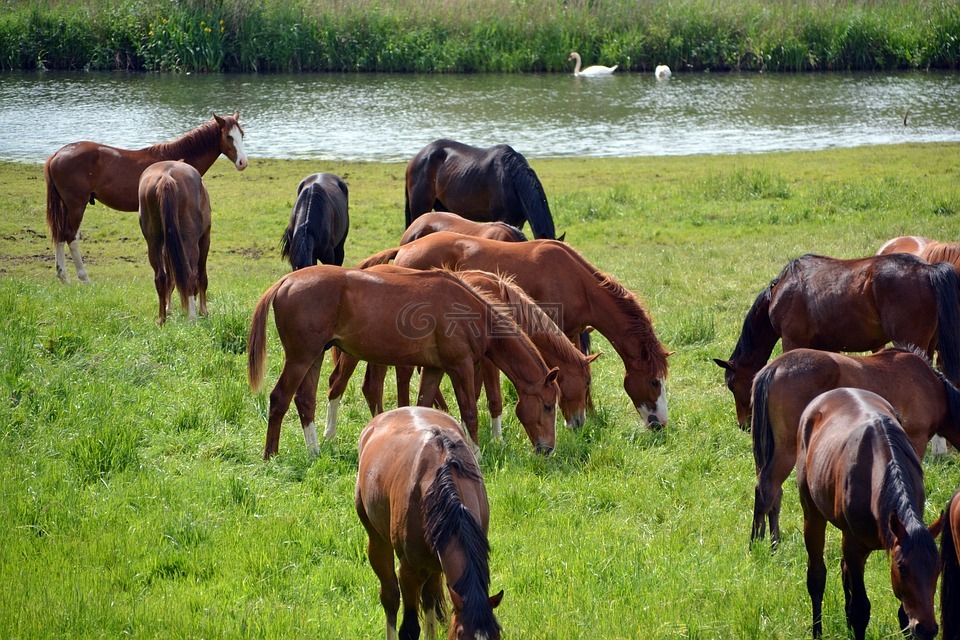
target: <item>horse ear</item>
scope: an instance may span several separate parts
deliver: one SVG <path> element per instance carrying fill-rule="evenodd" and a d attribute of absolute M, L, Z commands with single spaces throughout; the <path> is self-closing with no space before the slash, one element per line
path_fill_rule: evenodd
<path fill-rule="evenodd" d="M 500 592 L 488 598 L 488 601 L 493 609 L 497 608 L 501 602 L 504 596 L 504 592 L 501 588 Z"/>
<path fill-rule="evenodd" d="M 299 195 L 303 189 L 306 183 L 306 178 L 299 183 L 297 190 L 297 195 Z"/>
<path fill-rule="evenodd" d="M 597 353 L 586 356 L 586 361 L 588 364 L 591 363 L 602 355 L 602 352 L 597 352 Z"/>
<path fill-rule="evenodd" d="M 547 374 L 545 379 L 545 383 L 548 384 L 555 382 L 557 380 L 559 372 L 559 367 L 554 367 Z"/>
<path fill-rule="evenodd" d="M 239 120 L 239 115 L 240 117 L 239 110 L 235 110 L 233 114 L 234 119 Z"/>
<path fill-rule="evenodd" d="M 714 358 L 713 361 L 720 367 L 724 369 L 732 369 L 730 362 L 725 360 Z"/>
<path fill-rule="evenodd" d="M 566 231 L 562 235 L 556 239 L 561 242 L 565 242 Z"/>
<path fill-rule="evenodd" d="M 898 542 L 905 539 L 908 535 L 904 525 L 896 513 L 897 512 L 891 512 L 889 519 L 889 523 L 890 529 L 893 534 L 896 541 Z"/>
<path fill-rule="evenodd" d="M 225 120 L 214 112 L 212 114 L 216 122 L 222 127 L 225 125 Z"/>
<path fill-rule="evenodd" d="M 669 351 L 665 353 L 665 357 L 669 357 L 675 354 L 677 352 L 675 351 Z"/>
<path fill-rule="evenodd" d="M 448 586 L 448 592 L 455 611 L 461 611 L 463 608 L 463 603 L 462 599 L 453 588 Z"/>
<path fill-rule="evenodd" d="M 929 524 L 928 530 L 933 537 L 936 538 L 940 535 L 944 525 L 945 516 L 945 512 L 942 512 L 939 518 L 930 525 Z"/>

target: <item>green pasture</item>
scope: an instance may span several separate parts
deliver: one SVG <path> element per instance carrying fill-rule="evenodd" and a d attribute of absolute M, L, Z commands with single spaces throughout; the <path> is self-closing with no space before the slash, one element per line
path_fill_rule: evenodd
<path fill-rule="evenodd" d="M 261 293 L 287 271 L 277 248 L 301 178 L 318 170 L 338 173 L 349 183 L 351 223 L 347 263 L 393 245 L 403 229 L 403 165 L 254 159 L 243 174 L 222 158 L 206 176 L 213 206 L 209 317 L 192 324 L 178 310 L 161 329 L 155 323 L 157 301 L 136 214 L 88 207 L 81 244 L 93 283 L 58 282 L 44 220 L 44 183 L 40 165 L 0 163 L 0 636 L 6 638 L 187 638 L 381 638 L 384 625 L 376 579 L 365 560 L 366 539 L 352 506 L 358 434 L 369 417 L 355 380 L 343 400 L 338 437 L 311 460 L 305 450 L 294 409 L 287 414 L 277 458 L 262 462 L 268 396 L 284 358 L 270 321 L 267 393 L 255 396 L 246 385 L 246 341 L 250 315 Z M 729 357 L 748 306 L 787 261 L 808 251 L 848 258 L 870 254 L 888 238 L 909 233 L 955 241 L 960 235 L 960 144 L 926 144 L 764 155 L 532 160 L 549 197 L 558 231 L 590 260 L 639 295 L 670 350 L 669 425 L 660 433 L 647 432 L 621 389 L 623 366 L 605 339 L 595 337 L 594 397 L 598 409 L 579 432 L 560 428 L 555 455 L 536 456 L 511 410 L 505 413 L 505 442 L 491 443 L 481 400 L 482 467 L 491 502 L 492 588 L 506 593 L 498 614 L 507 638 L 804 638 L 810 633 L 799 503 L 792 476 L 785 486 L 782 546 L 748 545 L 754 481 L 750 439 L 735 426 L 732 398 L 712 357 Z M 868 563 L 867 589 L 874 605 L 869 638 L 899 637 L 886 557 L 877 553 Z M 928 522 L 960 485 L 960 464 L 954 455 L 925 462 Z M 839 570 L 839 534 L 830 530 L 824 637 L 846 638 Z"/>

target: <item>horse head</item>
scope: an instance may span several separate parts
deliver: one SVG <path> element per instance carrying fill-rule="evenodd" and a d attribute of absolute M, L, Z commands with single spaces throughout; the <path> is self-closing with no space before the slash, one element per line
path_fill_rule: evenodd
<path fill-rule="evenodd" d="M 738 424 L 742 430 L 749 431 L 751 415 L 751 391 L 753 380 L 753 373 L 740 365 L 734 360 L 723 360 L 714 358 L 714 362 L 724 370 L 725 384 L 734 396 L 737 420 Z"/>
<path fill-rule="evenodd" d="M 919 528 L 911 534 L 895 512 L 890 514 L 889 523 L 894 545 L 891 550 L 891 581 L 894 593 L 902 603 L 898 613 L 901 627 L 905 632 L 908 628 L 914 638 L 933 640 L 939 630 L 934 609 L 934 598 L 936 590 L 936 583 L 940 573 L 940 560 L 934 540 L 940 533 L 943 525 L 942 516 L 926 529 Z"/>
<path fill-rule="evenodd" d="M 464 605 L 463 599 L 453 588 L 448 586 L 448 590 L 453 608 L 453 612 L 448 634 L 448 640 L 500 640 L 501 629 L 493 616 L 493 610 L 497 608 L 505 595 L 503 590 L 496 594 L 488 597 L 486 603 L 490 610 L 489 615 L 483 618 L 489 628 L 484 630 L 471 628 L 463 615 Z"/>
<path fill-rule="evenodd" d="M 516 408 L 516 415 L 526 430 L 529 438 L 539 452 L 548 455 L 553 451 L 556 445 L 556 410 L 559 391 L 556 383 L 559 371 L 557 368 L 552 368 L 540 383 L 529 389 L 517 389 L 518 395 L 518 400 Z"/>
<path fill-rule="evenodd" d="M 239 112 L 235 111 L 232 116 L 219 116 L 215 113 L 212 114 L 220 129 L 220 143 L 219 148 L 220 152 L 233 162 L 238 171 L 243 171 L 248 165 L 248 160 L 243 147 L 244 132 L 239 123 Z"/>

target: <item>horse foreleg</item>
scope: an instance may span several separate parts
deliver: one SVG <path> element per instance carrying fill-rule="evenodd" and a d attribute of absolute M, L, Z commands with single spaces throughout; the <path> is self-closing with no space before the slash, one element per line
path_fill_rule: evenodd
<path fill-rule="evenodd" d="M 199 314 L 203 316 L 208 316 L 207 301 L 208 277 L 206 267 L 210 243 L 210 234 L 209 231 L 200 237 L 197 276 L 197 295 L 199 299 Z"/>
<path fill-rule="evenodd" d="M 359 363 L 358 359 L 338 349 L 331 349 L 334 360 L 334 368 L 328 380 L 329 388 L 328 395 L 327 418 L 324 436 L 328 439 L 333 439 L 336 435 L 336 425 L 340 400 L 354 371 Z"/>
<path fill-rule="evenodd" d="M 399 584 L 403 608 L 403 619 L 399 632 L 399 636 L 402 640 L 419 638 L 420 628 L 418 618 L 418 611 L 420 607 L 420 595 L 422 584 L 417 571 L 408 566 L 407 562 L 402 557 L 399 564 Z"/>
<path fill-rule="evenodd" d="M 383 406 L 383 398 L 385 378 L 388 368 L 387 366 L 374 363 L 367 363 L 367 365 L 361 389 L 372 416 L 378 415 L 384 411 Z"/>
<path fill-rule="evenodd" d="M 436 638 L 438 623 L 443 621 L 444 603 L 444 586 L 443 574 L 438 572 L 429 576 L 423 586 L 421 592 L 421 608 L 424 614 L 424 638 Z"/>
<path fill-rule="evenodd" d="M 478 431 L 477 402 L 475 390 L 475 367 L 472 363 L 468 365 L 449 368 L 447 372 L 453 385 L 461 416 L 461 422 L 465 425 L 472 450 L 479 461 L 480 453 Z"/>
<path fill-rule="evenodd" d="M 397 402 L 399 407 L 409 406 L 410 402 L 410 381 L 413 375 L 414 367 L 408 366 L 395 366 L 395 373 L 397 388 Z"/>
<path fill-rule="evenodd" d="M 489 359 L 483 358 L 481 365 L 481 376 L 477 384 L 477 397 L 479 397 L 479 388 L 481 381 L 486 394 L 490 418 L 491 439 L 499 441 L 502 437 L 502 422 L 503 398 L 500 383 L 500 371 Z"/>
<path fill-rule="evenodd" d="M 90 282 L 90 279 L 85 268 L 79 247 L 78 239 L 75 239 L 69 243 L 69 246 L 72 259 L 77 272 L 78 279 L 83 282 Z"/>
<path fill-rule="evenodd" d="M 303 432 L 306 447 L 310 456 L 315 457 L 319 452 L 319 448 L 315 421 L 316 401 L 319 379 L 323 359 L 322 355 L 315 360 L 306 373 L 296 393 L 295 400 Z"/>
<path fill-rule="evenodd" d="M 386 617 L 386 640 L 397 640 L 397 620 L 401 597 L 400 590 L 394 566 L 393 550 L 388 542 L 382 539 L 374 533 L 370 533 L 367 550 L 369 562 L 380 582 L 380 601 Z"/>
<path fill-rule="evenodd" d="M 847 623 L 854 631 L 855 639 L 863 640 L 870 616 L 870 602 L 866 592 L 864 581 L 864 571 L 866 559 L 870 551 L 857 542 L 844 535 L 842 539 L 842 576 L 845 598 L 845 610 Z"/>

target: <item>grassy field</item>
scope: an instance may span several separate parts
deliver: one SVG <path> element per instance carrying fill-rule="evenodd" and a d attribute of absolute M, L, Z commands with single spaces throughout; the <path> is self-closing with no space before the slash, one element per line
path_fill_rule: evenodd
<path fill-rule="evenodd" d="M 301 178 L 317 170 L 338 173 L 350 183 L 351 229 L 347 245 L 348 264 L 395 243 L 402 230 L 403 165 L 254 160 L 243 174 L 221 159 L 207 176 L 214 217 L 210 269 L 210 317 L 191 325 L 181 311 L 157 328 L 155 293 L 136 214 L 88 207 L 81 241 L 93 283 L 61 285 L 56 279 L 44 221 L 44 183 L 39 165 L 0 164 L 0 518 L 0 635 L 7 638 L 88 637 L 370 638 L 384 632 L 376 580 L 365 559 L 365 536 L 352 507 L 357 435 L 369 418 L 356 381 L 345 395 L 337 441 L 324 443 L 316 461 L 307 457 L 294 410 L 287 415 L 277 458 L 261 461 L 268 401 L 247 389 L 245 344 L 250 314 L 260 294 L 287 270 L 277 250 Z M 889 237 L 910 233 L 954 240 L 960 235 L 960 144 L 930 144 L 762 155 L 616 159 L 533 160 L 553 208 L 559 234 L 641 297 L 672 356 L 669 381 L 670 423 L 660 434 L 646 431 L 621 389 L 623 366 L 603 338 L 594 343 L 604 354 L 594 366 L 595 413 L 577 433 L 560 428 L 555 456 L 536 456 L 511 411 L 505 413 L 505 443 L 490 443 L 481 410 L 482 467 L 491 501 L 492 589 L 507 592 L 497 614 L 509 638 L 802 638 L 810 632 L 800 511 L 792 477 L 785 486 L 782 546 L 748 545 L 754 476 L 749 437 L 735 427 L 733 403 L 712 357 L 729 357 L 750 302 L 789 259 L 810 251 L 844 257 L 872 254 Z M 876 553 L 866 567 L 873 612 L 868 638 L 899 637 L 886 557 Z M 828 533 L 825 637 L 845 637 L 838 533 Z M 928 522 L 936 517 L 960 482 L 956 455 L 925 462 Z M 274 384 L 284 357 L 270 321 L 267 389 Z"/>
<path fill-rule="evenodd" d="M 673 0 L 669 2 L 622 0 L 487 0 L 481 3 L 458 0 L 345 1 L 341 0 L 161 0 L 149 4 L 136 0 L 2 0 L 0 16 L 0 69 L 141 70 L 184 72 L 288 72 L 311 71 L 358 72 L 569 72 L 568 52 L 578 50 L 587 64 L 619 65 L 622 71 L 650 72 L 660 63 L 677 70 L 749 70 L 782 71 L 956 68 L 960 62 L 960 6 L 956 2 L 913 0 L 802 0 L 790 3 L 777 0 Z"/>

